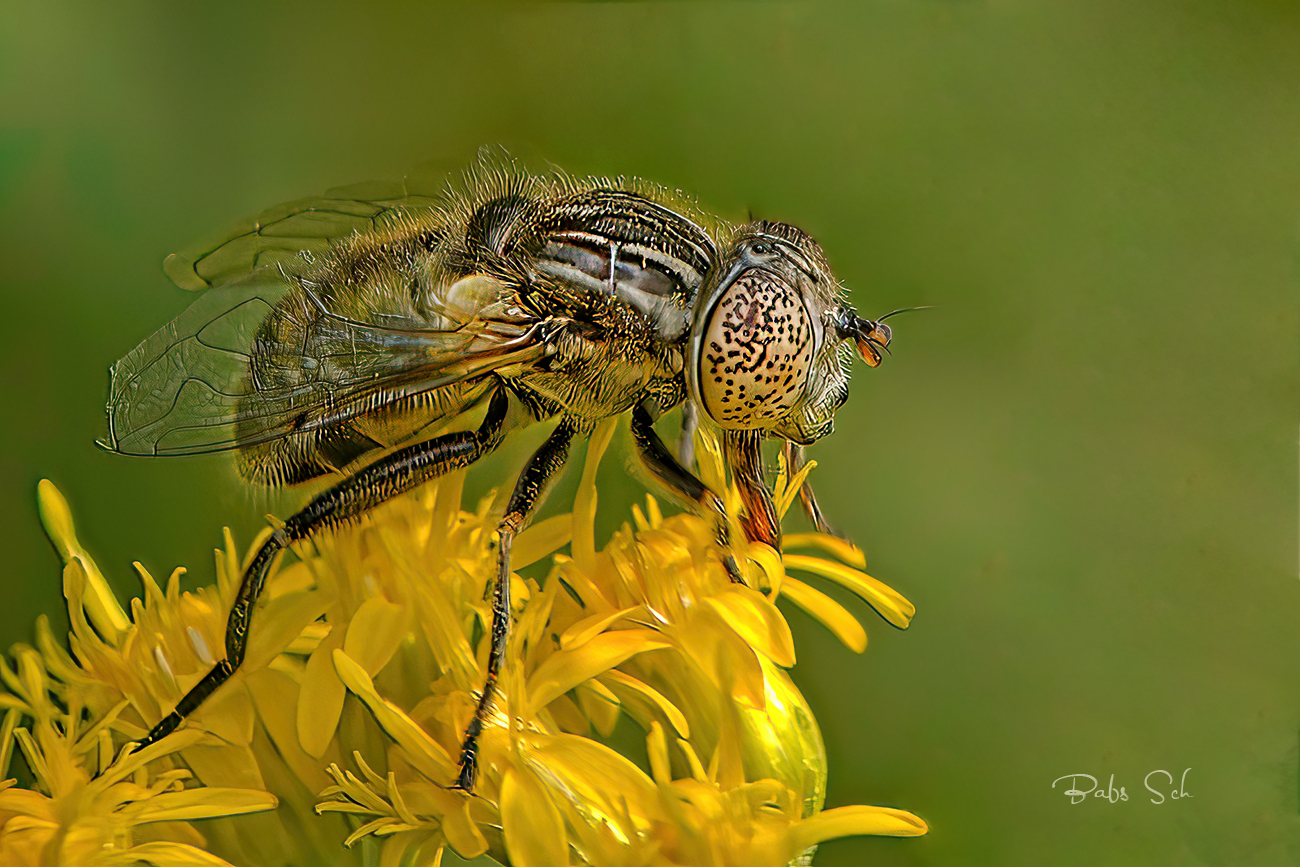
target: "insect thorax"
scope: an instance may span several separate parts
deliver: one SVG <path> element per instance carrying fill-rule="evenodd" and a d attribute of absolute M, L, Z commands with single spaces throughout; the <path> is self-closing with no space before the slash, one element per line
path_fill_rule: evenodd
<path fill-rule="evenodd" d="M 561 412 L 588 423 L 623 412 L 648 396 L 668 408 L 681 400 L 684 339 L 692 300 L 716 253 L 711 235 L 693 221 L 642 192 L 565 179 L 503 176 L 450 202 L 443 210 L 412 214 L 381 231 L 355 236 L 291 278 L 288 293 L 258 329 L 238 419 L 242 472 L 251 479 L 270 484 L 290 484 L 339 470 L 370 452 L 429 435 L 501 384 L 520 394 L 538 417 Z"/>

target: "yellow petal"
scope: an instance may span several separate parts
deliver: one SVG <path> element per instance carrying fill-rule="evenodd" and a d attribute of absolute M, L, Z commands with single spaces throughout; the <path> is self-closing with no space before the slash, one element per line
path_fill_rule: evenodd
<path fill-rule="evenodd" d="M 248 648 L 243 670 L 263 669 L 276 656 L 283 652 L 310 625 L 324 613 L 328 605 L 328 601 L 323 594 L 310 591 L 297 591 L 278 596 L 261 605 L 255 613 L 250 631 Z"/>
<path fill-rule="evenodd" d="M 626 835 L 633 832 L 624 819 L 629 808 L 638 821 L 648 821 L 658 810 L 657 790 L 652 780 L 635 764 L 609 747 L 587 738 L 571 735 L 554 735 L 525 739 L 525 759 L 530 766 L 536 765 L 552 796 L 562 800 L 558 806 L 571 808 L 589 820 L 597 816 L 621 828 Z"/>
<path fill-rule="evenodd" d="M 27 816 L 51 822 L 57 821 L 53 810 L 54 802 L 49 798 L 37 792 L 20 788 L 12 787 L 0 791 L 0 813 L 9 813 Z"/>
<path fill-rule="evenodd" d="M 252 741 L 255 725 L 255 716 L 251 698 L 247 691 L 244 673 L 240 671 L 223 685 L 188 718 L 197 726 L 205 729 L 228 743 L 240 746 L 248 746 Z"/>
<path fill-rule="evenodd" d="M 515 570 L 520 570 L 553 553 L 570 542 L 573 536 L 573 517 L 569 513 L 554 516 L 530 526 L 517 535 L 513 543 L 511 554 L 511 567 Z"/>
<path fill-rule="evenodd" d="M 501 788 L 500 809 L 506 847 L 511 863 L 520 867 L 556 867 L 568 864 L 568 845 L 562 816 L 545 791 L 530 774 L 511 768 L 506 771 Z"/>
<path fill-rule="evenodd" d="M 414 830 L 414 826 L 406 825 L 389 816 L 381 816 L 353 830 L 343 841 L 343 846 L 348 849 L 357 841 L 367 836 L 373 835 L 379 837 L 404 831 Z"/>
<path fill-rule="evenodd" d="M 746 559 L 760 565 L 766 580 L 754 585 L 765 592 L 772 594 L 774 598 L 778 595 L 785 576 L 784 564 L 781 554 L 766 544 L 756 543 L 747 544 Z"/>
<path fill-rule="evenodd" d="M 808 460 L 792 478 L 789 477 L 789 469 L 783 452 L 779 457 L 779 466 L 777 480 L 773 488 L 774 498 L 774 505 L 778 516 L 783 517 L 798 496 L 801 488 L 810 472 L 817 466 L 817 461 Z"/>
<path fill-rule="evenodd" d="M 535 594 L 523 608 L 516 621 L 519 635 L 526 641 L 526 646 L 531 649 L 539 649 L 544 645 L 550 646 L 549 635 L 552 629 L 552 614 L 557 593 L 560 592 L 560 583 L 553 572 L 545 581 L 545 587 Z"/>
<path fill-rule="evenodd" d="M 56 779 L 42 752 L 37 745 L 30 732 L 27 728 L 21 727 L 14 730 L 14 737 L 20 748 L 28 766 L 41 788 L 47 791 L 57 793 L 62 791 L 61 784 L 72 781 L 61 778 Z M 62 763 L 66 769 L 67 763 Z"/>
<path fill-rule="evenodd" d="M 617 696 L 598 680 L 590 679 L 573 688 L 581 711 L 592 723 L 601 736 L 607 738 L 611 736 L 621 714 L 621 704 Z"/>
<path fill-rule="evenodd" d="M 408 633 L 407 627 L 409 616 L 406 607 L 389 601 L 381 596 L 374 596 L 365 600 L 357 609 L 349 622 L 343 649 L 345 653 L 363 667 L 368 675 L 375 677 L 390 660 Z"/>
<path fill-rule="evenodd" d="M 396 834 L 388 838 L 382 845 L 381 857 L 378 867 L 400 867 L 404 861 L 407 853 L 413 847 L 424 841 L 427 836 L 427 832 L 408 833 Z"/>
<path fill-rule="evenodd" d="M 462 607 L 450 591 L 450 585 L 445 585 L 440 581 L 426 581 L 419 586 L 415 595 L 416 620 L 427 642 L 437 658 L 446 661 L 447 671 L 458 682 L 482 683 L 482 673 L 462 623 Z"/>
<path fill-rule="evenodd" d="M 308 659 L 304 673 L 296 711 L 296 724 L 298 739 L 304 751 L 315 758 L 323 757 L 336 730 L 343 707 L 346 690 L 335 669 L 333 654 L 342 642 L 340 630 L 335 629 L 325 638 Z"/>
<path fill-rule="evenodd" d="M 708 783 L 708 776 L 694 749 L 688 740 L 678 738 L 677 745 L 685 758 L 691 771 L 692 777 L 697 782 Z"/>
<path fill-rule="evenodd" d="M 846 610 L 836 602 L 820 592 L 787 575 L 782 592 L 783 596 L 804 610 L 828 628 L 848 647 L 858 653 L 862 653 L 867 647 L 867 635 L 860 623 Z"/>
<path fill-rule="evenodd" d="M 773 780 L 802 800 L 802 816 L 811 816 L 820 810 L 824 802 L 827 773 L 827 758 L 821 734 L 811 709 L 786 672 L 767 660 L 761 660 L 767 692 L 766 708 L 762 711 L 743 710 L 740 716 L 740 738 L 746 778 L 752 780 Z"/>
<path fill-rule="evenodd" d="M 863 570 L 867 564 L 863 551 L 854 544 L 843 539 L 823 533 L 786 534 L 783 539 L 783 548 L 800 548 L 807 547 L 818 548 L 831 554 L 850 566 Z"/>
<path fill-rule="evenodd" d="M 454 775 L 456 768 L 447 752 L 430 736 L 394 704 L 379 696 L 364 669 L 341 650 L 334 650 L 333 657 L 335 667 L 343 683 L 364 701 L 379 724 L 401 747 L 407 760 L 432 781 L 438 782 L 449 779 Z M 464 851 L 457 847 L 458 853 L 465 855 Z"/>
<path fill-rule="evenodd" d="M 38 509 L 43 525 L 65 564 L 77 562 L 85 573 L 85 584 L 81 601 L 84 605 L 91 622 L 107 642 L 115 646 L 119 645 L 121 636 L 131 627 L 130 621 L 109 585 L 94 562 L 84 550 L 77 539 L 69 507 L 61 493 L 48 479 L 38 482 Z"/>
<path fill-rule="evenodd" d="M 168 792 L 128 804 L 116 812 L 133 824 L 172 821 L 187 821 L 257 812 L 273 809 L 278 805 L 277 799 L 268 792 L 242 789 L 204 787 L 174 792 Z"/>
<path fill-rule="evenodd" d="M 241 789 L 252 789 L 263 790 L 267 788 L 254 752 L 251 747 L 231 745 L 213 746 L 197 745 L 183 751 L 182 756 L 197 778 L 207 786 Z"/>
<path fill-rule="evenodd" d="M 928 830 L 926 823 L 918 817 L 905 811 L 881 807 L 854 805 L 827 810 L 801 822 L 792 829 L 791 837 L 796 852 L 827 840 L 841 837 L 860 835 L 917 836 L 925 834 Z"/>
<path fill-rule="evenodd" d="M 576 703 L 566 695 L 561 695 L 548 704 L 545 711 L 551 718 L 560 731 L 573 734 L 585 735 L 590 731 L 591 721 L 585 716 Z"/>
<path fill-rule="evenodd" d="M 182 750 L 189 749 L 202 742 L 212 740 L 206 733 L 193 728 L 183 728 L 142 749 L 136 749 L 128 754 L 124 750 L 118 754 L 112 765 L 93 781 L 93 785 L 104 789 L 130 776 L 154 759 Z"/>
<path fill-rule="evenodd" d="M 298 637 L 286 647 L 285 653 L 303 656 L 308 656 L 314 651 L 332 630 L 332 625 L 323 621 L 317 621 L 308 625 Z"/>
<path fill-rule="evenodd" d="M 68 503 L 54 484 L 50 480 L 43 479 L 38 482 L 38 513 L 46 533 L 62 560 L 67 561 L 77 554 L 82 549 L 75 535 L 75 528 Z"/>
<path fill-rule="evenodd" d="M 296 713 L 300 703 L 301 688 L 297 679 L 289 673 L 273 668 L 249 674 L 246 681 L 260 720 L 280 757 L 311 791 L 318 791 L 328 785 L 328 779 L 320 763 L 302 749 L 298 735 Z"/>
<path fill-rule="evenodd" d="M 667 746 L 667 739 L 662 727 L 657 721 L 651 723 L 647 739 L 647 752 L 653 778 L 659 785 L 666 785 L 672 781 L 671 766 Z"/>
<path fill-rule="evenodd" d="M 0 780 L 8 777 L 14 742 L 13 734 L 22 715 L 22 711 L 17 707 L 12 707 L 6 711 L 3 721 L 0 725 Z"/>
<path fill-rule="evenodd" d="M 670 646 L 659 633 L 646 629 L 630 629 L 604 633 L 597 636 L 587 643 L 575 649 L 558 651 L 549 657 L 534 671 L 527 684 L 530 714 L 544 707 L 552 700 L 585 681 L 623 662 L 637 654 Z"/>
<path fill-rule="evenodd" d="M 6 821 L 0 834 L 0 863 L 17 867 L 46 867 L 48 860 L 45 851 L 57 833 L 61 831 L 58 823 L 45 821 L 23 816 L 15 816 Z"/>
<path fill-rule="evenodd" d="M 719 493 L 727 490 L 725 464 L 718 439 L 704 427 L 700 425 L 696 432 L 696 456 L 701 479 L 710 490 Z"/>
<path fill-rule="evenodd" d="M 610 626 L 633 613 L 643 611 L 643 606 L 635 606 L 615 610 L 611 612 L 594 614 L 573 624 L 566 629 L 560 637 L 559 645 L 561 649 L 566 650 L 574 649 L 589 641 L 597 635 L 607 630 Z"/>
<path fill-rule="evenodd" d="M 657 501 L 653 495 L 646 493 L 646 511 L 651 529 L 657 529 L 663 524 L 663 516 L 661 510 Z"/>
<path fill-rule="evenodd" d="M 690 738 L 690 729 L 687 719 L 680 709 L 659 692 L 641 681 L 615 668 L 602 674 L 600 678 L 620 699 L 625 704 L 635 703 L 634 695 L 663 713 L 680 737 Z"/>
<path fill-rule="evenodd" d="M 590 436 L 584 468 L 572 514 L 573 538 L 571 548 L 573 559 L 581 571 L 589 573 L 593 570 L 595 560 L 594 524 L 597 500 L 595 477 L 601 459 L 613 435 L 617 417 L 598 423 Z"/>
<path fill-rule="evenodd" d="M 719 725 L 717 743 L 710 759 L 709 778 L 714 781 L 725 791 L 739 787 L 745 783 L 743 759 L 741 753 L 739 712 L 744 705 L 723 699 L 717 721 Z M 716 666 L 723 697 L 735 693 L 736 670 L 732 663 L 732 655 L 720 647 Z"/>
<path fill-rule="evenodd" d="M 788 668 L 795 664 L 795 653 L 792 634 L 787 622 L 774 605 L 755 590 L 737 587 L 705 599 L 705 603 L 713 607 L 732 628 L 755 649 L 780 666 Z"/>
<path fill-rule="evenodd" d="M 915 606 L 896 591 L 861 571 L 827 560 L 801 555 L 786 555 L 785 560 L 787 568 L 798 569 L 829 578 L 850 590 L 869 604 L 895 627 L 906 628 L 915 612 Z"/>
<path fill-rule="evenodd" d="M 129 851 L 132 860 L 145 862 L 160 867 L 232 867 L 230 862 L 190 845 L 171 842 L 151 842 L 132 847 Z"/>
<path fill-rule="evenodd" d="M 432 837 L 424 842 L 416 852 L 412 862 L 413 867 L 442 867 L 443 858 L 448 844 L 438 837 Z"/>
<path fill-rule="evenodd" d="M 49 617 L 43 614 L 38 616 L 36 623 L 36 643 L 50 672 L 63 682 L 71 684 L 88 685 L 97 683 L 94 678 L 88 676 L 62 646 L 61 641 L 55 637 L 49 623 Z M 0 769 L 0 777 L 4 774 Z"/>
<path fill-rule="evenodd" d="M 752 647 L 738 635 L 716 609 L 702 605 L 691 608 L 675 634 L 693 661 L 719 685 L 724 681 L 724 671 L 720 661 L 725 661 L 725 676 L 731 678 L 734 699 L 750 707 L 762 709 L 765 704 L 765 688 L 758 656 Z"/>
<path fill-rule="evenodd" d="M 469 812 L 469 804 L 467 800 L 460 807 L 445 814 L 442 818 L 441 829 L 451 847 L 458 855 L 467 860 L 472 860 L 486 852 L 488 847 L 487 841 Z"/>

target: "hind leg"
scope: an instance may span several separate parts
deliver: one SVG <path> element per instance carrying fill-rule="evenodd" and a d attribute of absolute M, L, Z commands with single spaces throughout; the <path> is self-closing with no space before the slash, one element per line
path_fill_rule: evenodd
<path fill-rule="evenodd" d="M 226 656 L 180 700 L 173 712 L 159 721 L 137 745 L 138 751 L 171 733 L 238 669 L 244 658 L 253 611 L 274 559 L 292 543 L 305 539 L 322 528 L 336 526 L 353 520 L 378 505 L 454 469 L 466 467 L 497 447 L 501 439 L 508 408 L 507 392 L 497 391 L 492 397 L 485 419 L 476 431 L 451 433 L 403 448 L 370 464 L 314 498 L 307 506 L 287 520 L 261 546 L 246 571 L 228 619 L 225 640 Z"/>

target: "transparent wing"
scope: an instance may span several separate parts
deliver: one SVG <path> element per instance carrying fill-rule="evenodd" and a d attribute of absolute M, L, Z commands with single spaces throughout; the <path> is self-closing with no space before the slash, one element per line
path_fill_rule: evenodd
<path fill-rule="evenodd" d="M 240 279 L 207 291 L 175 320 L 151 336 L 111 369 L 107 438 L 100 445 L 123 454 L 153 456 L 197 454 L 268 442 L 298 433 L 326 428 L 392 407 L 416 395 L 426 396 L 422 405 L 436 412 L 439 389 L 483 376 L 504 366 L 532 362 L 546 354 L 542 327 L 480 287 L 472 314 L 428 320 L 409 315 L 377 314 L 373 321 L 356 321 L 327 308 L 316 296 L 272 267 L 263 267 Z"/>
<path fill-rule="evenodd" d="M 238 403 L 244 391 L 254 333 L 290 288 L 279 276 L 260 272 L 245 280 L 204 294 L 176 319 L 156 332 L 111 368 L 108 408 L 108 435 L 101 445 L 115 452 L 134 455 L 187 454 L 233 447 Z"/>
<path fill-rule="evenodd" d="M 441 199 L 442 181 L 436 174 L 420 174 L 399 182 L 372 182 L 333 189 L 320 196 L 279 205 L 239 222 L 181 252 L 169 255 L 162 266 L 170 279 L 183 290 L 202 290 L 231 281 L 262 267 L 286 263 L 305 253 L 317 253 L 328 249 L 331 244 L 356 232 L 366 233 L 389 224 L 407 214 L 426 212 L 438 206 Z"/>

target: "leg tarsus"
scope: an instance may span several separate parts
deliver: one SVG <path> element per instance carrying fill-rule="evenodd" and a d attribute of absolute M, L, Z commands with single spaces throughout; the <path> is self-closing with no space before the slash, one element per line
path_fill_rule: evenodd
<path fill-rule="evenodd" d="M 482 731 L 482 721 L 488 712 L 488 708 L 485 702 L 490 702 L 490 690 L 486 688 L 468 725 L 462 747 L 457 781 L 450 787 L 472 794 L 477 777 L 477 743 Z"/>
<path fill-rule="evenodd" d="M 732 583 L 744 586 L 748 586 L 739 568 L 735 556 L 728 552 L 723 559 L 723 565 Z"/>

